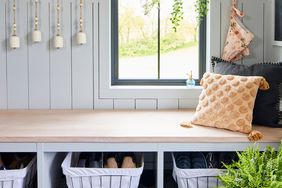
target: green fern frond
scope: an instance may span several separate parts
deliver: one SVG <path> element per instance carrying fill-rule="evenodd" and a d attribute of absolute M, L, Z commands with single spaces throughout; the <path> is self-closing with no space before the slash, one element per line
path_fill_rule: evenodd
<path fill-rule="evenodd" d="M 277 153 L 273 147 L 267 147 L 264 152 L 260 152 L 259 146 L 255 146 L 248 148 L 243 152 L 237 152 L 239 160 L 234 162 L 230 165 L 224 165 L 227 169 L 226 173 L 217 177 L 223 182 L 223 187 L 230 188 L 239 188 L 243 187 L 256 188 L 282 188 L 282 145 Z"/>

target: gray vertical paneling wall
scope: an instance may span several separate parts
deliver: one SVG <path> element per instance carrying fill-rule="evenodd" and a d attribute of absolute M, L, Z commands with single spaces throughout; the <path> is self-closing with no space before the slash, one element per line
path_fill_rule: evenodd
<path fill-rule="evenodd" d="M 6 109 L 7 107 L 7 87 L 6 82 L 7 84 L 6 72 L 7 68 L 6 65 L 6 55 L 7 55 L 6 51 L 6 47 L 7 43 L 6 36 L 6 6 L 5 2 L 1 2 L 0 9 L 0 29 L 2 30 L 0 33 L 0 109 Z"/>
<path fill-rule="evenodd" d="M 34 16 L 35 12 L 34 8 L 34 4 L 31 0 L 28 3 L 29 10 L 28 13 L 28 33 L 29 37 L 28 44 L 29 68 L 29 107 L 32 109 L 38 109 L 43 108 L 47 109 L 50 108 L 50 78 L 49 76 L 50 72 L 49 41 L 50 37 L 49 26 L 49 5 L 48 1 L 41 1 L 40 4 L 41 7 L 45 7 L 46 11 L 40 11 L 39 14 L 40 25 L 39 26 L 42 33 L 42 37 L 43 43 L 32 43 L 31 34 L 34 28 Z"/>
<path fill-rule="evenodd" d="M 60 49 L 54 49 L 54 38 L 56 35 L 56 0 L 51 0 L 50 3 L 49 13 L 50 25 L 50 36 L 49 40 L 50 46 L 50 79 L 51 109 L 70 109 L 72 106 L 72 53 L 71 55 L 72 49 L 72 45 L 71 47 L 72 41 L 72 18 L 74 18 L 72 14 L 72 2 L 65 0 L 61 0 L 61 33 L 64 39 L 64 47 Z M 46 7 L 42 7 L 43 9 Z"/>
<path fill-rule="evenodd" d="M 84 9 L 85 24 L 84 29 L 87 35 L 87 43 L 84 45 L 78 45 L 75 41 L 76 33 L 79 32 L 79 19 L 73 19 L 79 17 L 79 1 L 73 0 L 72 7 L 72 13 L 73 17 L 72 22 L 72 51 L 71 55 L 72 59 L 72 107 L 75 109 L 80 108 L 84 108 L 93 109 L 93 43 L 92 36 L 93 38 L 92 32 L 93 34 L 92 25 L 93 21 L 92 12 L 92 2 L 87 0 Z"/>
<path fill-rule="evenodd" d="M 99 13 L 99 0 L 85 0 L 86 5 L 84 9 L 85 21 L 85 31 L 87 34 L 87 45 L 76 45 L 75 35 L 79 30 L 79 0 L 61 0 L 62 4 L 62 33 L 64 37 L 64 48 L 60 49 L 54 49 L 54 42 L 56 19 L 56 0 L 40 0 L 40 28 L 42 32 L 42 42 L 36 44 L 31 42 L 31 35 L 34 25 L 34 0 L 17 0 L 18 6 L 17 10 L 18 34 L 21 39 L 21 48 L 16 50 L 9 49 L 8 40 L 11 33 L 12 17 L 12 0 L 0 0 L 0 109 L 98 109 L 102 108 L 113 109 L 153 109 L 184 108 L 197 102 L 181 99 L 136 99 L 132 98 L 126 99 L 100 99 L 99 94 L 99 83 L 104 70 L 99 69 L 103 59 L 104 58 L 99 56 L 99 46 L 104 44 L 103 38 L 99 32 L 99 24 L 103 24 L 103 14 L 109 14 L 110 12 Z M 266 60 L 281 60 L 282 47 L 273 47 L 271 43 L 271 33 L 268 31 L 271 26 L 271 0 L 238 0 L 238 7 L 244 11 L 247 15 L 242 20 L 246 27 L 254 33 L 255 38 L 251 46 L 251 55 L 243 59 L 240 63 L 249 64 Z M 231 0 L 211 0 L 210 15 L 210 40 L 208 50 L 210 50 L 210 55 L 220 56 L 222 50 L 224 46 L 226 36 L 229 24 L 229 19 Z"/>
<path fill-rule="evenodd" d="M 264 22 L 263 24 L 264 16 L 264 3 L 266 2 L 260 1 L 260 3 L 255 3 L 259 0 L 247 0 L 250 2 L 248 3 L 244 3 L 243 6 L 244 10 L 250 10 L 246 12 L 246 16 L 244 18 L 244 22 L 247 26 L 250 31 L 254 31 L 255 39 L 252 43 L 251 46 L 252 51 L 251 52 L 250 56 L 246 57 L 243 62 L 245 64 L 252 64 L 257 62 L 257 60 L 263 61 L 264 59 Z M 259 21 L 257 22 L 253 22 L 251 18 L 255 18 Z"/>
<path fill-rule="evenodd" d="M 21 0 L 16 0 L 17 4 L 17 12 L 16 16 L 17 22 L 17 33 L 20 38 L 20 48 L 16 50 L 10 49 L 9 45 L 6 52 L 7 54 L 7 62 L 6 60 L 7 68 L 7 86 L 8 108 L 11 109 L 19 108 L 21 109 L 25 109 L 29 107 L 29 83 L 28 79 L 29 71 L 28 47 L 27 43 L 28 39 L 28 24 L 27 26 L 28 18 L 28 2 Z M 9 35 L 11 34 L 12 30 L 13 17 L 12 10 L 12 1 L 7 1 L 7 13 L 6 17 L 7 19 L 6 26 L 6 30 Z"/>

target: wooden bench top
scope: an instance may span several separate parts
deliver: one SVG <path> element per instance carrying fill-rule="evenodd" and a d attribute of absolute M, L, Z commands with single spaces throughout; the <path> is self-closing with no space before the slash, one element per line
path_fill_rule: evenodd
<path fill-rule="evenodd" d="M 37 143 L 58 142 L 82 143 L 86 142 L 93 143 L 117 143 L 121 142 L 130 143 L 151 143 L 155 142 L 160 143 L 194 143 L 217 142 L 221 143 L 230 142 L 250 142 L 245 134 L 212 128 L 197 126 L 190 128 L 184 128 L 178 125 L 180 122 L 190 120 L 194 113 L 194 110 L 171 110 L 149 111 L 137 111 L 129 110 L 109 111 L 101 110 L 97 111 L 83 110 L 76 111 L 64 110 L 28 110 L 4 111 L 0 111 L 0 142 L 4 143 L 25 142 Z M 260 142 L 280 142 L 282 139 L 282 128 L 272 128 L 260 126 L 255 126 L 254 129 L 261 131 L 264 135 L 264 139 Z"/>

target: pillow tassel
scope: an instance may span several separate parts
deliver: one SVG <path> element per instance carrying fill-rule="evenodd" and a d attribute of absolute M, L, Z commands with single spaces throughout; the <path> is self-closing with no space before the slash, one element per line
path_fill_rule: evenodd
<path fill-rule="evenodd" d="M 189 121 L 185 122 L 180 123 L 180 127 L 181 126 L 185 128 L 192 128 L 193 127 L 191 122 Z"/>
<path fill-rule="evenodd" d="M 260 83 L 259 88 L 259 89 L 264 90 L 268 90 L 270 87 L 267 81 L 263 78 Z"/>
<path fill-rule="evenodd" d="M 249 133 L 248 138 L 251 142 L 255 142 L 261 140 L 263 138 L 263 134 L 260 132 L 256 130 L 253 130 Z"/>

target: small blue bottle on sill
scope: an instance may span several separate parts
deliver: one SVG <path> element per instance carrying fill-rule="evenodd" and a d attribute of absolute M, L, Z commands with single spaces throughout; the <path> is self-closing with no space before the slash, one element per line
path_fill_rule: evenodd
<path fill-rule="evenodd" d="M 187 76 L 188 74 L 188 79 L 186 81 L 186 86 L 188 87 L 192 87 L 196 85 L 195 80 L 193 78 L 192 71 L 190 71 L 190 75 L 188 72 Z"/>

